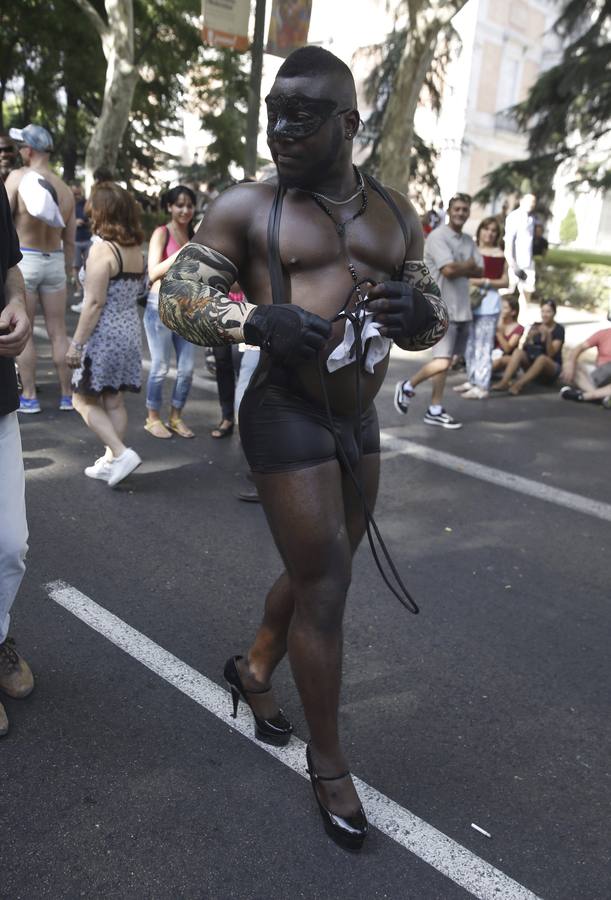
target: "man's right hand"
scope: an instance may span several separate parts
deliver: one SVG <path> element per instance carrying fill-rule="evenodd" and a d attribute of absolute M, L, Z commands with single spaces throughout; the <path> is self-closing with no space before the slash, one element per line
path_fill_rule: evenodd
<path fill-rule="evenodd" d="M 31 325 L 24 307 L 19 303 L 9 303 L 0 314 L 0 357 L 16 357 L 23 351 L 31 334 Z"/>
<path fill-rule="evenodd" d="M 246 343 L 261 347 L 276 361 L 285 365 L 295 364 L 315 357 L 331 335 L 331 324 L 324 319 L 291 304 L 257 306 L 249 315 L 243 326 L 244 339 Z"/>

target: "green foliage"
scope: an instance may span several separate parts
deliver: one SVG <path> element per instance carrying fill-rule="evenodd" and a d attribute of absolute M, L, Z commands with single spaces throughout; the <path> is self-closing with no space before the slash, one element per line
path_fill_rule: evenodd
<path fill-rule="evenodd" d="M 606 257 L 608 265 L 589 261 L 598 254 L 576 253 L 555 250 L 550 250 L 544 258 L 537 260 L 537 292 L 543 298 L 554 299 L 557 303 L 590 310 L 607 312 L 611 286 L 611 257 Z"/>
<path fill-rule="evenodd" d="M 76 14 L 73 0 L 22 0 L 6 6 L 0 14 L 0 99 L 4 102 L 9 88 L 15 92 L 11 103 L 3 102 L 0 130 L 6 130 L 13 125 L 22 126 L 32 121 L 45 125 L 54 136 L 56 152 L 63 160 L 67 178 L 73 177 L 79 145 L 84 143 L 89 123 L 98 112 L 104 78 L 105 64 L 99 39 L 81 12 Z"/>
<path fill-rule="evenodd" d="M 510 111 L 520 128 L 528 132 L 528 160 L 505 164 L 488 174 L 486 186 L 477 198 L 484 202 L 495 194 L 514 191 L 516 172 L 526 173 L 533 183 L 533 191 L 549 196 L 554 174 L 560 164 L 571 159 L 577 172 L 574 185 L 583 184 L 602 189 L 611 187 L 608 154 L 601 154 L 596 143 L 609 132 L 611 120 L 611 44 L 609 40 L 611 25 L 611 0 L 564 0 L 562 12 L 555 25 L 555 30 L 566 39 L 562 57 L 559 63 L 543 72 L 532 87 L 526 100 Z"/>
<path fill-rule="evenodd" d="M 557 248 L 550 248 L 545 258 L 547 262 L 557 267 L 579 267 L 585 265 L 593 270 L 600 271 L 599 274 L 611 276 L 611 271 L 605 272 L 602 270 L 606 267 L 611 267 L 611 254 L 603 254 L 591 251 L 577 250 L 569 250 Z"/>
<path fill-rule="evenodd" d="M 573 208 L 571 207 L 567 212 L 566 216 L 561 222 L 559 231 L 560 239 L 563 244 L 574 242 L 578 236 L 578 228 L 576 216 Z"/>
<path fill-rule="evenodd" d="M 101 109 L 106 67 L 99 36 L 85 15 L 72 0 L 20 0 L 4 7 L 0 13 L 0 101 L 4 99 L 8 87 L 12 88 L 17 99 L 12 106 L 3 105 L 7 115 L 0 127 L 19 126 L 35 121 L 48 127 L 55 139 L 56 150 L 63 160 L 65 177 L 71 178 L 77 166 L 82 164 L 89 136 Z M 116 175 L 130 183 L 136 176 L 146 180 L 154 168 L 169 162 L 170 158 L 159 150 L 157 143 L 165 136 L 176 133 L 175 118 L 186 94 L 186 74 L 202 49 L 197 24 L 200 7 L 199 0 L 134 0 L 135 59 L 142 76 L 136 87 L 130 122 L 121 146 Z M 92 4 L 104 19 L 105 15 L 103 0 L 93 0 Z"/>
<path fill-rule="evenodd" d="M 206 49 L 192 79 L 193 90 L 199 107 L 203 110 L 201 115 L 202 127 L 212 135 L 212 142 L 207 146 L 204 170 L 206 180 L 214 180 L 223 183 L 232 180 L 228 168 L 233 164 L 243 167 L 245 159 L 245 141 L 248 98 L 248 72 L 244 67 L 244 55 L 229 49 Z"/>

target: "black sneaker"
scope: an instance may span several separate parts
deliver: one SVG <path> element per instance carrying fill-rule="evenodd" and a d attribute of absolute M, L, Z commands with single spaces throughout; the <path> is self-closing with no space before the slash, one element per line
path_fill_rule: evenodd
<path fill-rule="evenodd" d="M 407 414 L 411 399 L 415 396 L 415 391 L 405 388 L 405 381 L 400 381 L 396 383 L 394 394 L 394 406 L 397 412 L 404 415 Z"/>
<path fill-rule="evenodd" d="M 583 401 L 583 392 L 579 389 L 574 388 L 570 386 L 564 386 L 560 391 L 560 396 L 565 400 L 570 400 L 579 402 Z"/>
<path fill-rule="evenodd" d="M 437 414 L 433 414 L 428 408 L 423 420 L 426 424 L 438 426 L 448 429 L 458 429 L 462 427 L 462 423 L 457 421 L 442 408 L 441 412 Z"/>

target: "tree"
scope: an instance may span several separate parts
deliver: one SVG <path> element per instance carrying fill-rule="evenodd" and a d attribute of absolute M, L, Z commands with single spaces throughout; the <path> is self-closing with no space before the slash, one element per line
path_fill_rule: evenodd
<path fill-rule="evenodd" d="M 33 120 L 45 125 L 54 135 L 56 150 L 63 162 L 64 177 L 71 178 L 84 160 L 84 151 L 102 111 L 107 68 L 98 31 L 92 28 L 88 17 L 75 6 L 76 0 L 21 0 L 0 12 L 0 100 L 5 98 L 10 85 L 16 100 L 0 106 L 5 115 L 0 127 L 21 126 Z M 146 181 L 152 169 L 168 161 L 168 154 L 164 154 L 156 143 L 176 130 L 176 113 L 186 94 L 186 79 L 176 73 L 186 71 L 202 49 L 196 24 L 197 0 L 133 0 L 134 61 L 138 71 L 127 124 L 116 150 L 116 163 L 107 160 L 119 177 L 129 181 L 137 176 Z M 106 14 L 101 0 L 91 0 L 102 23 Z"/>
<path fill-rule="evenodd" d="M 244 68 L 244 55 L 230 49 L 205 49 L 203 61 L 194 70 L 192 81 L 194 103 L 201 112 L 202 127 L 212 135 L 212 142 L 207 146 L 205 167 L 206 179 L 224 182 L 230 180 L 229 168 L 232 163 L 244 168 L 246 144 L 245 140 L 249 87 L 249 74 Z"/>
<path fill-rule="evenodd" d="M 543 72 L 532 87 L 526 100 L 509 110 L 519 126 L 528 133 L 528 159 L 504 164 L 486 175 L 486 186 L 476 197 L 483 203 L 498 193 L 513 191 L 517 181 L 528 176 L 535 192 L 551 196 L 553 178 L 560 165 L 570 162 L 575 170 L 575 182 L 603 189 L 611 187 L 611 173 L 608 167 L 608 153 L 600 153 L 601 139 L 609 133 L 611 118 L 611 0 L 564 0 L 563 9 L 554 27 L 565 43 L 561 59 L 558 64 Z"/>
<path fill-rule="evenodd" d="M 106 21 L 88 0 L 74 0 L 99 36 L 106 61 L 106 72 L 102 108 L 88 144 L 85 164 L 87 181 L 92 182 L 92 171 L 103 164 L 113 170 L 116 165 L 118 152 L 128 121 L 137 80 L 139 76 L 135 62 L 133 0 L 104 0 Z"/>
<path fill-rule="evenodd" d="M 393 187 L 406 192 L 410 181 L 410 166 L 406 164 L 414 147 L 414 117 L 421 92 L 434 60 L 440 37 L 445 38 L 452 18 L 465 4 L 468 0 L 402 0 L 400 10 L 406 18 L 406 25 L 399 30 L 402 34 L 400 55 L 390 84 L 382 100 L 384 106 L 376 153 L 378 174 L 383 181 Z"/>
<path fill-rule="evenodd" d="M 407 39 L 407 28 L 395 28 L 382 44 L 368 48 L 366 53 L 373 58 L 374 64 L 365 82 L 365 98 L 372 106 L 372 112 L 364 124 L 363 136 L 372 149 L 364 167 L 380 175 L 380 148 L 384 135 L 383 129 L 388 101 L 393 89 L 397 71 L 404 53 Z M 404 153 L 403 166 L 409 158 L 408 178 L 411 195 L 417 194 L 423 206 L 425 202 L 423 195 L 425 191 L 439 193 L 439 187 L 435 171 L 438 154 L 434 147 L 427 145 L 414 130 L 410 155 Z M 423 88 L 434 111 L 440 111 L 445 71 L 451 55 L 459 47 L 459 38 L 452 26 L 448 25 L 440 32 L 435 57 L 426 75 Z"/>
<path fill-rule="evenodd" d="M 578 236 L 578 226 L 576 216 L 574 209 L 570 207 L 565 217 L 560 224 L 560 231 L 559 235 L 562 243 L 565 244 L 574 242 Z"/>

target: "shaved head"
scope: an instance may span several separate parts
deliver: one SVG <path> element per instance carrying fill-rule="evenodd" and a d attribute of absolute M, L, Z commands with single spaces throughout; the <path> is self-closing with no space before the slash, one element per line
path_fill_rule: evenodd
<path fill-rule="evenodd" d="M 353 76 L 347 65 L 335 55 L 324 49 L 316 46 L 307 46 L 298 49 L 290 54 L 277 72 L 276 80 L 288 81 L 292 79 L 298 80 L 301 86 L 305 81 L 312 82 L 312 95 L 335 101 L 339 106 L 357 109 L 356 89 Z"/>

